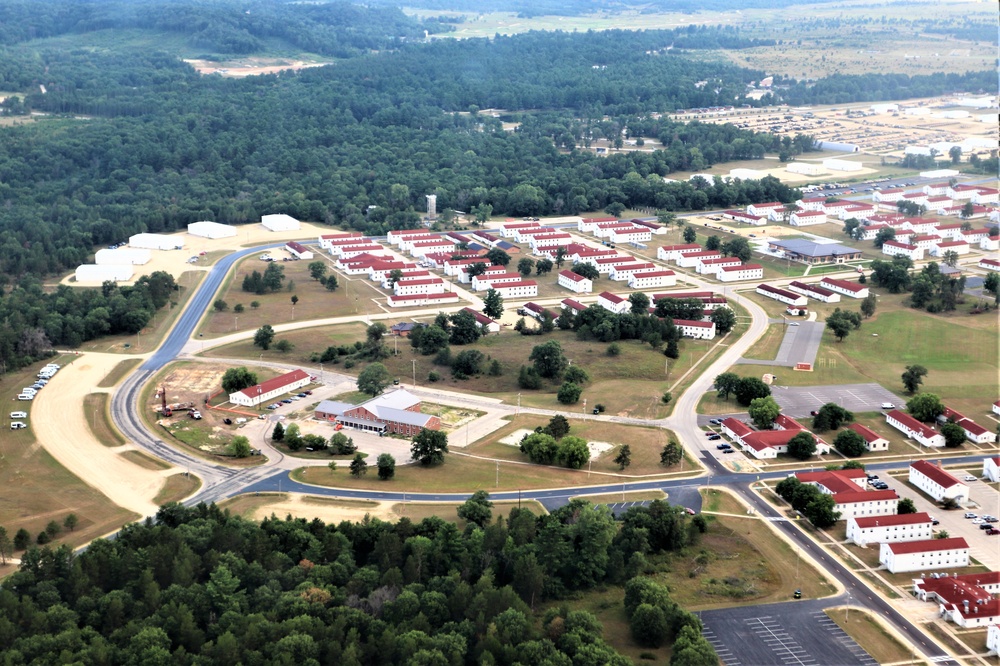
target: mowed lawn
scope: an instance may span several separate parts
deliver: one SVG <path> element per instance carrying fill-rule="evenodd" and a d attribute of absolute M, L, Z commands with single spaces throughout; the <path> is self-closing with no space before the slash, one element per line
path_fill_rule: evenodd
<path fill-rule="evenodd" d="M 570 436 L 576 436 L 591 442 L 605 442 L 613 447 L 591 461 L 590 469 L 594 472 L 631 476 L 664 474 L 681 471 L 682 464 L 667 468 L 659 464 L 661 450 L 670 440 L 676 438 L 670 430 L 659 428 L 631 426 L 606 421 L 570 419 Z M 463 450 L 471 455 L 525 463 L 530 462 L 528 456 L 522 453 L 518 446 L 510 445 L 499 441 L 520 429 L 532 430 L 537 427 L 546 425 L 550 419 L 539 415 L 523 414 L 513 418 L 509 424 Z M 631 452 L 631 464 L 622 472 L 614 461 L 623 444 L 629 444 Z M 689 470 L 695 467 L 688 462 L 684 467 Z"/>
<path fill-rule="evenodd" d="M 372 299 L 385 299 L 386 294 L 364 276 L 348 276 L 334 270 L 332 262 L 317 251 L 314 260 L 277 262 L 284 270 L 285 288 L 277 292 L 260 295 L 242 290 L 243 279 L 255 270 L 263 274 L 269 263 L 260 260 L 257 254 L 238 261 L 215 297 L 226 302 L 228 308 L 220 313 L 211 306 L 199 330 L 206 337 L 213 337 L 238 331 L 255 330 L 265 324 L 274 325 L 294 321 L 306 321 L 323 318 L 382 312 Z M 314 261 L 325 261 L 328 275 L 336 275 L 339 285 L 336 291 L 330 292 L 321 284 L 310 277 L 308 265 Z M 232 311 L 237 304 L 242 304 L 245 310 L 238 315 Z M 294 294 L 299 298 L 293 309 L 291 298 Z M 251 303 L 257 301 L 258 308 L 252 308 Z"/>
<path fill-rule="evenodd" d="M 733 370 L 743 376 L 759 376 L 764 373 L 778 374 L 782 385 L 799 386 L 875 382 L 905 398 L 900 377 L 907 365 L 919 364 L 929 369 L 921 390 L 938 394 L 948 405 L 974 419 L 989 413 L 992 402 L 997 399 L 1000 370 L 996 317 L 990 314 L 975 316 L 966 314 L 968 304 L 960 311 L 943 316 L 903 307 L 900 303 L 901 297 L 880 295 L 879 307 L 883 310 L 864 322 L 860 330 L 854 331 L 842 342 L 838 342 L 829 330 L 825 331 L 813 372 L 799 372 L 776 366 L 736 365 Z M 854 303 L 843 304 L 853 309 Z"/>

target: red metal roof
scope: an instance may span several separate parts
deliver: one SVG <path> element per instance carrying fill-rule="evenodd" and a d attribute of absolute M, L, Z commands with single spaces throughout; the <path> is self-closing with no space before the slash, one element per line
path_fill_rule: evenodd
<path fill-rule="evenodd" d="M 918 471 L 945 489 L 962 483 L 957 478 L 937 465 L 925 460 L 920 460 L 911 464 L 911 468 Z"/>
<path fill-rule="evenodd" d="M 861 436 L 869 444 L 880 439 L 886 439 L 867 427 L 859 424 L 853 423 L 847 427 Z"/>
<path fill-rule="evenodd" d="M 572 271 L 568 270 L 561 270 L 559 275 L 567 278 L 575 282 L 579 282 L 586 279 L 585 277 L 578 274 Z"/>
<path fill-rule="evenodd" d="M 300 369 L 293 371 L 239 391 L 242 394 L 250 398 L 255 397 L 260 394 L 266 394 L 284 387 L 303 379 L 308 379 L 309 374 Z"/>
<path fill-rule="evenodd" d="M 931 523 L 931 517 L 925 512 L 919 512 L 917 513 L 867 517 L 855 517 L 854 519 L 858 526 L 862 528 L 882 527 L 903 525 Z"/>
<path fill-rule="evenodd" d="M 934 552 L 947 550 L 966 549 L 969 547 L 967 541 L 961 537 L 954 537 L 943 539 L 936 539 L 902 542 L 890 542 L 887 545 L 894 554 L 908 554 L 924 552 Z"/>
<path fill-rule="evenodd" d="M 864 285 L 851 281 L 832 278 L 822 278 L 821 284 L 825 283 L 833 286 L 853 292 L 859 292 L 868 288 Z"/>
<path fill-rule="evenodd" d="M 616 304 L 623 303 L 626 299 L 610 292 L 605 291 L 600 294 L 599 293 L 599 297 Z"/>
<path fill-rule="evenodd" d="M 868 491 L 861 490 L 837 493 L 833 496 L 837 504 L 845 504 L 874 501 L 898 499 L 898 495 L 894 489 Z"/>

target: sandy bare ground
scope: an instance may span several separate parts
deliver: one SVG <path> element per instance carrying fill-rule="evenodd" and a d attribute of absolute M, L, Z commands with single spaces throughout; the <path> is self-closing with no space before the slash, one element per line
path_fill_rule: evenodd
<path fill-rule="evenodd" d="M 210 239 L 191 235 L 183 230 L 170 235 L 181 239 L 184 244 L 184 249 L 167 251 L 151 250 L 151 262 L 136 266 L 133 280 L 121 284 L 131 284 L 140 277 L 156 271 L 164 271 L 179 279 L 184 272 L 200 270 L 207 271 L 212 267 L 204 265 L 204 259 L 197 263 L 187 263 L 190 258 L 201 253 L 230 252 L 250 246 L 290 240 L 305 240 L 315 243 L 320 235 L 338 232 L 334 228 L 303 222 L 299 230 L 287 232 L 271 232 L 258 223 L 236 226 L 237 235 L 228 238 Z M 62 280 L 61 284 L 94 288 L 93 284 L 80 285 L 71 280 L 72 272 Z"/>
<path fill-rule="evenodd" d="M 251 516 L 255 520 L 262 520 L 273 514 L 281 518 L 289 514 L 296 518 L 318 518 L 329 524 L 335 524 L 344 521 L 362 521 L 366 515 L 388 521 L 396 521 L 399 517 L 393 510 L 394 502 L 331 502 L 314 500 L 300 495 L 290 495 L 287 499 L 258 507 Z"/>
<path fill-rule="evenodd" d="M 281 60 L 258 58 L 250 58 L 244 60 L 221 62 L 192 59 L 184 60 L 202 75 L 217 74 L 225 77 L 238 78 L 255 75 L 279 72 L 285 70 L 298 70 L 306 68 L 324 66 L 331 63 L 322 63 L 307 62 L 300 60 Z"/>
<path fill-rule="evenodd" d="M 106 496 L 117 505 L 145 516 L 153 516 L 158 509 L 153 500 L 164 484 L 166 477 L 175 472 L 173 468 L 165 470 L 149 470 L 128 461 L 111 448 L 105 446 L 98 441 L 88 427 L 82 406 L 87 393 L 107 391 L 96 387 L 102 378 L 121 361 L 121 356 L 108 354 L 81 354 L 76 361 L 63 367 L 31 404 L 31 420 L 38 442 L 64 467 Z"/>

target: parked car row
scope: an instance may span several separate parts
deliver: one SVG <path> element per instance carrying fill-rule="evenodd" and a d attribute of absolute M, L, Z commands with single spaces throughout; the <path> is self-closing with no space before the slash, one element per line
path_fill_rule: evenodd
<path fill-rule="evenodd" d="M 32 386 L 22 388 L 17 397 L 18 400 L 25 401 L 31 401 L 40 390 L 45 387 L 50 379 L 57 373 L 61 366 L 57 364 L 48 364 L 41 369 L 37 376 L 37 380 Z"/>

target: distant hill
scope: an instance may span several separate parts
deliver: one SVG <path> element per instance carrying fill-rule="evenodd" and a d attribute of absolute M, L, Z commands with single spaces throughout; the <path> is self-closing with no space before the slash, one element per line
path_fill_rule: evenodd
<path fill-rule="evenodd" d="M 214 0 L 208 3 L 191 0 L 112 0 L 96 2 L 43 2 L 36 0 L 10 0 L 0 4 L 0 45 L 10 45 L 66 35 L 79 35 L 108 30 L 143 30 L 172 34 L 182 38 L 188 48 L 221 55 L 245 55 L 265 51 L 268 40 L 279 39 L 303 51 L 340 58 L 393 47 L 401 41 L 423 37 L 425 30 L 433 32 L 441 29 L 441 23 L 431 22 L 426 26 L 392 6 L 366 7 L 344 1 L 308 4 L 255 1 Z"/>

